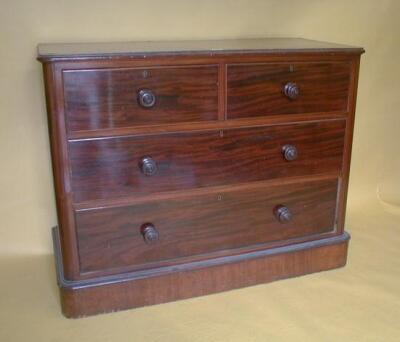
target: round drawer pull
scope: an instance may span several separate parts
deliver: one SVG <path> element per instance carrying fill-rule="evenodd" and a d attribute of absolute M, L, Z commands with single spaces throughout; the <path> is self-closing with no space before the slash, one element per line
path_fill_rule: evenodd
<path fill-rule="evenodd" d="M 296 99 L 300 95 L 298 86 L 294 83 L 290 82 L 284 86 L 284 93 L 288 98 L 292 100 Z"/>
<path fill-rule="evenodd" d="M 289 209 L 285 206 L 283 205 L 279 205 L 275 208 L 274 213 L 279 222 L 284 223 L 286 223 L 292 220 L 293 216 Z"/>
<path fill-rule="evenodd" d="M 148 244 L 153 244 L 158 241 L 159 237 L 159 234 L 157 230 L 154 226 L 153 224 L 149 223 L 145 224 L 141 227 L 141 234 L 143 235 L 144 241 Z"/>
<path fill-rule="evenodd" d="M 139 165 L 139 167 L 142 173 L 147 176 L 152 176 L 156 173 L 158 169 L 156 161 L 151 157 L 144 157 L 140 160 Z"/>
<path fill-rule="evenodd" d="M 288 145 L 284 145 L 282 149 L 282 153 L 284 157 L 287 161 L 293 161 L 297 159 L 298 157 L 298 152 L 297 148 L 293 145 L 287 144 Z"/>
<path fill-rule="evenodd" d="M 139 105 L 145 108 L 150 108 L 154 106 L 156 101 L 156 98 L 154 94 L 151 90 L 145 89 L 143 89 L 139 91 L 138 96 Z"/>

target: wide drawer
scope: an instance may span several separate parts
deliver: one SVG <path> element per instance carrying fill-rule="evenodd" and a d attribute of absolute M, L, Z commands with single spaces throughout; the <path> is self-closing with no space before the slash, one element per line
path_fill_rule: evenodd
<path fill-rule="evenodd" d="M 230 119 L 271 115 L 343 111 L 347 111 L 351 70 L 349 62 L 325 62 L 321 63 L 280 63 L 258 64 L 240 64 L 227 66 L 227 117 Z"/>
<path fill-rule="evenodd" d="M 338 180 L 330 178 L 304 182 L 275 185 L 250 184 L 247 188 L 239 186 L 214 190 L 202 194 L 183 196 L 161 200 L 139 202 L 134 205 L 110 208 L 82 210 L 76 212 L 77 235 L 79 247 L 81 273 L 125 267 L 134 268 L 146 268 L 181 262 L 188 258 L 205 254 L 210 258 L 212 253 L 231 254 L 238 248 L 252 247 L 257 248 L 267 248 L 265 244 L 278 242 L 282 245 L 289 239 L 298 238 L 315 239 L 316 235 L 333 231 L 335 226 L 336 197 Z"/>
<path fill-rule="evenodd" d="M 218 66 L 208 66 L 172 67 L 159 67 L 143 68 L 72 70 L 65 70 L 63 73 L 65 109 L 68 131 L 81 131 L 144 125 L 213 120 L 217 120 L 218 112 Z"/>
<path fill-rule="evenodd" d="M 73 197 L 75 202 L 152 193 L 256 181 L 284 177 L 310 175 L 327 172 L 340 173 L 344 143 L 345 120 L 334 121 L 235 129 L 140 136 L 71 141 L 69 145 Z M 297 154 L 297 159 L 287 161 L 284 151 L 287 147 Z"/>

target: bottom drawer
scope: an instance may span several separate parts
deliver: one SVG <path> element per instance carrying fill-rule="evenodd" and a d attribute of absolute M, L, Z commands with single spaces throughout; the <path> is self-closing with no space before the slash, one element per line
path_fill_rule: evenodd
<path fill-rule="evenodd" d="M 249 247 L 266 247 L 270 244 L 278 242 L 283 245 L 289 239 L 304 237 L 309 237 L 334 230 L 338 180 L 337 178 L 273 185 L 265 183 L 256 183 L 198 191 L 188 195 L 180 194 L 168 199 L 144 200 L 133 205 L 105 208 L 76 210 L 77 233 L 81 273 L 103 271 L 107 273 L 123 269 L 142 269 L 189 261 L 190 257 L 200 256 L 209 257 L 213 254 L 222 254 L 238 253 L 238 248 Z"/>

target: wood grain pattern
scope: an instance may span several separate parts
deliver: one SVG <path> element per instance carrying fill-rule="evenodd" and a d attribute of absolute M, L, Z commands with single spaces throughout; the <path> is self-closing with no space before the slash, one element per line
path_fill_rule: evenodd
<path fill-rule="evenodd" d="M 177 263 L 187 261 L 178 259 L 207 253 L 207 258 L 212 257 L 212 252 L 256 245 L 276 241 L 283 241 L 297 237 L 328 232 L 334 230 L 337 189 L 337 179 L 261 187 L 235 191 L 227 190 L 214 194 L 210 194 L 158 201 L 150 201 L 132 206 L 104 209 L 83 210 L 76 213 L 76 219 L 81 271 L 86 272 L 124 267 L 131 269 L 156 267 L 168 263 Z M 159 241 L 150 245 L 146 244 L 141 233 L 141 226 L 150 222 L 159 232 Z M 286 205 L 294 217 L 290 222 L 281 224 L 274 215 L 274 209 L 279 205 Z"/>
<path fill-rule="evenodd" d="M 240 118 L 256 116 L 320 112 L 330 112 L 347 110 L 350 76 L 350 63 L 280 63 L 227 65 L 227 115 L 228 119 Z M 299 97 L 294 100 L 288 98 L 283 91 L 285 84 L 292 82 L 298 86 L 300 93 Z"/>
<path fill-rule="evenodd" d="M 338 226 L 341 232 L 344 228 L 347 202 L 347 197 L 349 180 L 353 134 L 355 119 L 356 105 L 356 101 L 358 85 L 358 79 L 360 63 L 360 59 L 355 57 L 352 63 L 351 88 L 349 95 L 350 100 L 349 105 L 349 110 L 350 112 L 347 118 L 346 127 L 345 143 L 344 148 L 342 167 L 342 177 L 339 195 L 338 205 Z"/>
<path fill-rule="evenodd" d="M 72 198 L 70 188 L 70 174 L 68 158 L 67 143 L 65 121 L 63 114 L 63 98 L 60 88 L 62 88 L 61 73 L 58 65 L 48 64 L 44 64 L 43 67 L 48 118 L 48 124 L 51 152 L 54 183 L 58 223 L 60 228 L 61 242 L 63 250 L 63 259 L 65 266 L 65 273 L 68 278 L 75 279 L 79 276 L 78 251 L 77 250 L 76 233 L 74 229 L 74 220 L 72 208 Z"/>
<path fill-rule="evenodd" d="M 309 124 L 289 125 L 188 133 L 167 134 L 154 136 L 114 138 L 93 140 L 73 141 L 69 145 L 71 168 L 72 189 L 75 202 L 79 202 L 98 199 L 194 188 L 253 181 L 290 176 L 311 175 L 326 172 L 340 172 L 342 159 L 345 125 L 343 120 L 327 122 L 318 122 Z M 142 174 L 138 164 L 143 156 L 150 156 L 157 162 L 158 170 L 155 175 L 149 177 Z M 293 144 L 298 148 L 299 156 L 297 160 L 288 163 L 282 156 L 282 147 L 287 144 Z"/>
<path fill-rule="evenodd" d="M 63 310 L 68 318 L 158 303 L 201 295 L 341 266 L 345 264 L 348 236 L 343 233 L 360 54 L 363 49 L 295 39 L 260 40 L 230 41 L 41 46 L 39 58 L 44 70 L 61 248 L 56 248 L 56 259 L 63 262 L 61 289 Z M 136 227 L 151 219 L 159 234 L 159 244 L 145 244 Z M 270 208 L 278 201 L 295 212 L 293 221 L 283 225 L 277 223 Z M 137 90 L 150 87 L 156 96 L 156 105 L 150 109 L 138 107 Z M 146 155 L 155 159 L 158 169 L 154 176 L 144 176 L 139 169 L 140 159 Z M 284 160 L 281 149 L 286 144 L 294 145 L 299 150 L 299 158 L 291 162 Z M 289 101 L 281 89 L 288 82 L 296 83 L 301 96 Z M 114 282 L 103 282 L 112 277 Z"/>
<path fill-rule="evenodd" d="M 67 317 L 74 318 L 143 306 L 163 303 L 171 301 L 215 293 L 301 275 L 341 267 L 346 264 L 348 243 L 348 235 L 343 235 L 325 242 L 322 239 L 320 244 L 306 243 L 300 249 L 290 245 L 285 252 L 279 251 L 269 253 L 263 256 L 253 258 L 249 257 L 237 262 L 228 262 L 207 267 L 199 267 L 183 271 L 168 272 L 162 275 L 134 279 L 130 280 L 127 274 L 125 279 L 110 283 L 95 282 L 90 286 L 79 286 L 69 285 L 65 288 L 62 282 L 62 269 L 58 268 L 58 275 L 61 288 L 61 301 L 63 314 Z M 56 255 L 60 252 L 56 250 Z"/>
<path fill-rule="evenodd" d="M 63 72 L 65 99 L 65 111 L 69 131 L 92 130 L 123 127 L 128 126 L 213 120 L 218 120 L 218 66 L 210 66 L 170 67 L 154 67 L 144 68 L 67 70 Z M 138 92 L 142 89 L 149 89 L 155 94 L 156 102 L 153 108 L 142 108 L 138 102 Z"/>
<path fill-rule="evenodd" d="M 140 126 L 92 131 L 75 131 L 75 138 L 118 136 L 128 136 L 134 134 L 145 134 L 208 129 L 221 129 L 236 127 L 250 127 L 260 125 L 275 125 L 280 123 L 298 123 L 302 121 L 329 120 L 341 117 L 347 117 L 349 124 L 354 122 L 355 97 L 358 75 L 358 68 L 361 51 L 350 51 L 334 52 L 325 51 L 293 52 L 275 51 L 269 54 L 255 53 L 238 54 L 229 52 L 214 55 L 188 54 L 175 54 L 147 56 L 147 58 L 118 56 L 103 58 L 77 58 L 73 57 L 50 60 L 42 59 L 45 77 L 46 97 L 48 104 L 48 115 L 53 164 L 57 206 L 59 214 L 58 218 L 61 230 L 66 276 L 70 279 L 79 279 L 79 263 L 77 250 L 75 226 L 73 218 L 70 172 L 66 134 L 65 129 L 63 76 L 63 70 L 74 70 L 108 68 L 147 68 L 156 65 L 160 66 L 183 65 L 188 66 L 206 64 L 269 63 L 328 62 L 344 62 L 351 63 L 351 100 L 349 104 L 349 113 L 333 113 L 281 115 L 222 121 L 207 121 L 188 124 L 167 124 L 155 126 Z M 351 148 L 346 145 L 345 150 L 342 169 L 343 175 L 340 190 L 338 230 L 343 230 L 349 164 Z M 351 145 L 352 129 L 352 124 L 346 126 L 346 143 Z"/>
<path fill-rule="evenodd" d="M 195 132 L 201 130 L 207 131 L 214 130 L 222 130 L 234 128 L 248 128 L 260 126 L 270 126 L 286 124 L 296 124 L 304 122 L 330 121 L 338 119 L 346 120 L 349 116 L 347 112 L 321 112 L 323 113 L 293 114 L 289 115 L 285 114 L 278 115 L 253 117 L 231 120 L 225 120 L 222 118 L 217 121 L 213 121 L 167 124 L 138 126 L 86 131 L 69 132 L 69 140 L 87 140 L 97 138 L 118 137 L 140 135 L 139 136 L 169 133 L 188 132 Z"/>

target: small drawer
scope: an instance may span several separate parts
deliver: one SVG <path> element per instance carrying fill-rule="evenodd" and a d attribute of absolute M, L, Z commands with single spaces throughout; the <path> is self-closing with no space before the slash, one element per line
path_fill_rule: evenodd
<path fill-rule="evenodd" d="M 112 69 L 68 70 L 63 72 L 65 110 L 68 131 L 80 131 L 117 128 L 141 125 L 151 125 L 171 123 L 217 120 L 218 106 L 218 66 L 208 66 L 172 67 L 164 67 Z"/>
<path fill-rule="evenodd" d="M 343 111 L 347 111 L 351 68 L 348 62 L 329 62 L 324 63 L 297 63 L 247 64 L 227 65 L 227 115 L 228 119 L 274 115 Z"/>
<path fill-rule="evenodd" d="M 345 120 L 246 128 L 140 136 L 70 141 L 69 146 L 73 197 L 75 202 L 131 196 L 136 195 L 257 181 L 283 177 L 312 175 L 327 172 L 339 174 L 342 164 L 345 128 Z"/>
<path fill-rule="evenodd" d="M 226 254 L 233 253 L 234 249 L 276 242 L 283 244 L 289 239 L 302 237 L 306 239 L 316 238 L 316 234 L 321 234 L 334 231 L 337 189 L 338 184 L 337 179 L 318 180 L 274 186 L 258 185 L 251 185 L 247 188 L 235 188 L 198 195 L 172 198 L 161 201 L 149 201 L 129 206 L 76 211 L 77 233 L 81 272 L 105 271 L 115 268 L 147 268 L 183 262 L 179 259 L 222 251 Z"/>

